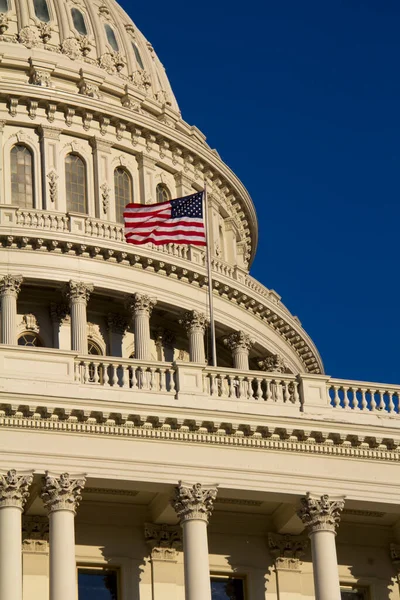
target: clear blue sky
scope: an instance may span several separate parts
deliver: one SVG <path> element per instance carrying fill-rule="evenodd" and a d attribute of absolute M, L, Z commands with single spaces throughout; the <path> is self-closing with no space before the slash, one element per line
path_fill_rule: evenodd
<path fill-rule="evenodd" d="M 185 1 L 136 3 L 122 0 L 122 4 L 155 48 L 165 66 L 185 120 L 199 127 L 248 189 L 257 209 L 261 237 L 251 273 L 268 287 L 276 290 L 290 310 L 298 316 L 320 350 L 327 373 L 337 377 L 400 383 L 400 312 L 399 308 L 400 196 L 400 35 L 400 2 L 393 0 L 250 0 L 241 3 L 224 0 L 207 0 L 193 4 Z"/>

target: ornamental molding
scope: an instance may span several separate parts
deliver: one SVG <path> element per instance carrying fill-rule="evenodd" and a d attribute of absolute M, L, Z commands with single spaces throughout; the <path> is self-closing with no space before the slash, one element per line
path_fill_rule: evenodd
<path fill-rule="evenodd" d="M 47 175 L 49 190 L 49 194 L 50 202 L 54 204 L 57 202 L 58 198 L 58 181 L 59 177 L 55 170 L 51 170 Z"/>
<path fill-rule="evenodd" d="M 171 503 L 180 521 L 181 525 L 186 521 L 197 520 L 208 522 L 213 510 L 213 506 L 217 496 L 217 486 L 207 487 L 209 486 L 202 486 L 199 482 L 193 485 L 184 483 L 181 480 L 175 489 L 175 493 Z"/>
<path fill-rule="evenodd" d="M 327 531 L 335 533 L 340 522 L 341 514 L 344 508 L 344 497 L 337 498 L 333 498 L 327 495 L 316 496 L 308 492 L 306 496 L 300 500 L 300 507 L 297 514 L 307 528 L 309 535 L 319 531 Z"/>
<path fill-rule="evenodd" d="M 281 356 L 277 354 L 273 354 L 257 361 L 257 364 L 260 369 L 265 372 L 270 372 L 283 373 L 287 372 L 288 368 L 284 360 Z"/>
<path fill-rule="evenodd" d="M 149 296 L 145 294 L 136 293 L 131 295 L 126 298 L 125 305 L 132 313 L 133 318 L 138 315 L 143 314 L 150 317 L 154 307 L 157 303 L 157 299 Z"/>
<path fill-rule="evenodd" d="M 18 508 L 22 511 L 25 504 L 29 496 L 29 489 L 33 480 L 33 472 L 31 471 L 18 472 L 13 469 L 6 472 L 0 473 L 0 508 L 7 507 L 14 507 Z"/>
<path fill-rule="evenodd" d="M 206 328 L 209 324 L 209 321 L 204 313 L 195 310 L 185 312 L 183 316 L 179 320 L 179 324 L 183 325 L 187 331 L 188 335 L 197 332 L 204 334 Z"/>
<path fill-rule="evenodd" d="M 400 439 L 385 439 L 385 443 L 376 447 L 372 439 L 367 447 L 360 447 L 357 434 L 342 436 L 333 431 L 297 430 L 287 429 L 283 426 L 258 426 L 242 423 L 230 423 L 211 420 L 183 420 L 172 417 L 168 419 L 169 427 L 165 426 L 166 419 L 165 415 L 120 414 L 119 425 L 106 423 L 113 413 L 97 411 L 93 414 L 89 412 L 90 420 L 86 409 L 72 413 L 61 406 L 37 407 L 34 403 L 23 411 L 14 405 L 2 404 L 0 411 L 0 428 L 49 431 L 91 436 L 122 437 L 136 439 L 152 439 L 163 442 L 206 444 L 216 447 L 247 448 L 263 451 L 284 452 L 332 457 L 344 459 L 374 460 L 387 463 L 400 463 Z M 224 498 L 216 502 L 226 503 Z"/>
<path fill-rule="evenodd" d="M 161 524 L 145 523 L 144 534 L 146 543 L 150 548 L 152 560 L 171 561 L 176 561 L 178 552 L 182 550 L 182 532 L 181 527 L 165 524 Z"/>
<path fill-rule="evenodd" d="M 25 331 L 31 331 L 35 333 L 39 333 L 40 329 L 37 318 L 34 314 L 30 313 L 24 315 L 21 322 L 19 326 L 19 330 L 20 332 Z"/>
<path fill-rule="evenodd" d="M 65 472 L 59 476 L 46 472 L 43 482 L 41 497 L 49 513 L 60 510 L 64 510 L 71 511 L 75 513 L 82 498 L 82 494 L 86 481 L 86 475 L 71 475 Z"/>
<path fill-rule="evenodd" d="M 23 280 L 22 275 L 15 275 L 6 274 L 0 281 L 0 297 L 7 296 L 12 296 L 17 297 L 20 291 Z"/>
<path fill-rule="evenodd" d="M 23 553 L 37 553 L 41 554 L 49 552 L 49 521 L 48 517 L 23 515 L 22 520 L 22 549 Z"/>
<path fill-rule="evenodd" d="M 293 535 L 282 535 L 274 533 L 268 533 L 268 546 L 271 554 L 275 560 L 275 566 L 276 570 L 282 570 L 299 571 L 302 563 L 300 559 L 305 555 L 308 545 L 309 540 L 306 537 Z"/>
<path fill-rule="evenodd" d="M 94 287 L 92 284 L 74 281 L 72 279 L 64 288 L 64 293 L 66 297 L 70 303 L 83 303 L 87 304 L 90 298 L 90 294 L 94 291 Z"/>
<path fill-rule="evenodd" d="M 248 353 L 253 346 L 254 342 L 248 334 L 241 330 L 236 332 L 231 333 L 228 337 L 224 339 L 224 344 L 233 352 L 242 351 Z"/>

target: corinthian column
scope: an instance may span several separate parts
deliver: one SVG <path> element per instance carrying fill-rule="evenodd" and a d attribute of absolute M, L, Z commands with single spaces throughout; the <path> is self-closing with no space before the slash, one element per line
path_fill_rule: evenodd
<path fill-rule="evenodd" d="M 85 356 L 88 352 L 87 331 L 87 304 L 90 298 L 90 294 L 93 290 L 93 285 L 85 283 L 73 281 L 71 280 L 64 291 L 70 305 L 71 323 L 71 349 Z"/>
<path fill-rule="evenodd" d="M 17 299 L 23 279 L 21 275 L 14 276 L 12 275 L 5 275 L 0 281 L 1 311 L 1 344 L 17 345 L 17 326 L 16 322 L 17 316 Z"/>
<path fill-rule="evenodd" d="M 251 339 L 249 335 L 242 331 L 237 331 L 229 335 L 224 341 L 225 345 L 232 351 L 233 363 L 234 368 L 244 371 L 249 370 L 249 352 L 254 343 Z"/>
<path fill-rule="evenodd" d="M 156 304 L 157 300 L 146 295 L 137 293 L 129 296 L 126 302 L 126 306 L 130 309 L 134 323 L 135 358 L 141 360 L 150 360 L 151 356 L 150 351 L 150 317 L 153 309 Z"/>
<path fill-rule="evenodd" d="M 311 541 L 315 594 L 315 600 L 340 600 L 340 588 L 335 540 L 336 530 L 340 521 L 340 516 L 344 506 L 344 497 L 336 498 L 331 498 L 327 495 L 314 496 L 307 492 L 306 497 L 301 499 L 301 505 L 298 514 L 306 527 Z"/>
<path fill-rule="evenodd" d="M 67 472 L 58 477 L 46 472 L 41 496 L 49 514 L 49 523 L 50 531 L 49 535 L 50 555 L 50 600 L 76 600 L 76 571 L 74 517 L 81 498 L 81 493 L 84 487 L 86 480 L 84 475 L 78 475 L 70 476 Z"/>
<path fill-rule="evenodd" d="M 211 600 L 211 593 L 208 548 L 207 531 L 208 520 L 211 515 L 217 494 L 217 487 L 202 487 L 201 484 L 190 485 L 180 482 L 176 488 L 172 504 L 176 512 L 183 530 L 184 569 L 185 583 L 185 600 Z"/>
<path fill-rule="evenodd" d="M 13 469 L 4 474 L 0 474 L 0 600 L 22 600 L 22 514 L 23 508 L 29 494 L 29 488 L 33 480 L 32 472 L 23 472 L 18 473 Z"/>
<path fill-rule="evenodd" d="M 186 328 L 189 341 L 189 354 L 191 362 L 202 364 L 204 365 L 206 361 L 205 354 L 205 347 L 204 340 L 205 330 L 209 323 L 209 322 L 204 314 L 195 310 L 193 310 L 185 313 L 183 317 L 179 322 Z"/>

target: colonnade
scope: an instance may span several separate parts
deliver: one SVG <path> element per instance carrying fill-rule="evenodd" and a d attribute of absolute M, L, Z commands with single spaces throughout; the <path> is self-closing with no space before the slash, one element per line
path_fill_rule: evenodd
<path fill-rule="evenodd" d="M 87 330 L 87 305 L 94 288 L 92 284 L 72 280 L 64 286 L 64 296 L 68 302 L 71 319 L 71 349 L 84 356 L 88 353 Z M 136 293 L 126 298 L 125 306 L 130 312 L 133 324 L 135 339 L 135 358 L 142 360 L 151 360 L 150 341 L 150 317 L 157 300 L 145 294 Z M 0 281 L 1 325 L 1 334 L 0 341 L 4 344 L 14 345 L 18 344 L 17 333 L 17 300 L 23 279 L 21 275 L 6 275 Z M 186 329 L 189 342 L 189 357 L 191 362 L 202 364 L 206 363 L 205 346 L 205 333 L 209 322 L 204 313 L 195 310 L 185 312 L 179 321 Z M 242 331 L 237 331 L 228 336 L 224 341 L 227 347 L 231 350 L 234 368 L 241 370 L 249 370 L 249 352 L 253 344 L 249 335 Z"/>
<path fill-rule="evenodd" d="M 50 600 L 76 600 L 75 517 L 86 481 L 85 475 L 55 474 L 46 471 L 42 484 L 41 497 L 49 516 L 49 578 Z M 217 495 L 217 485 L 205 486 L 180 482 L 175 488 L 171 502 L 183 531 L 185 594 L 186 600 L 211 600 L 210 575 L 207 527 Z M 298 514 L 308 531 L 311 542 L 316 600 L 340 600 L 340 590 L 335 541 L 335 536 L 344 504 L 344 498 L 331 498 L 327 495 L 317 496 L 308 493 L 301 501 Z M 0 475 L 0 600 L 22 600 L 22 564 L 21 517 L 33 479 L 33 472 L 18 472 L 11 470 Z"/>

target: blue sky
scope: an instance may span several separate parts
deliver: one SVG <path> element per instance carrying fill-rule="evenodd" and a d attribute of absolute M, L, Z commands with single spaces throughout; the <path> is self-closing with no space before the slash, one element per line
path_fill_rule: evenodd
<path fill-rule="evenodd" d="M 199 127 L 224 160 L 241 179 L 253 198 L 259 218 L 260 240 L 252 274 L 270 288 L 276 289 L 289 309 L 298 316 L 321 352 L 327 374 L 338 377 L 400 383 L 399 251 L 400 247 L 400 79 L 399 75 L 400 49 L 400 4 L 394 0 L 289 0 L 233 2 L 205 0 L 201 3 L 151 1 L 137 4 L 125 0 L 121 3 L 153 45 L 166 68 L 185 120 Z"/>

